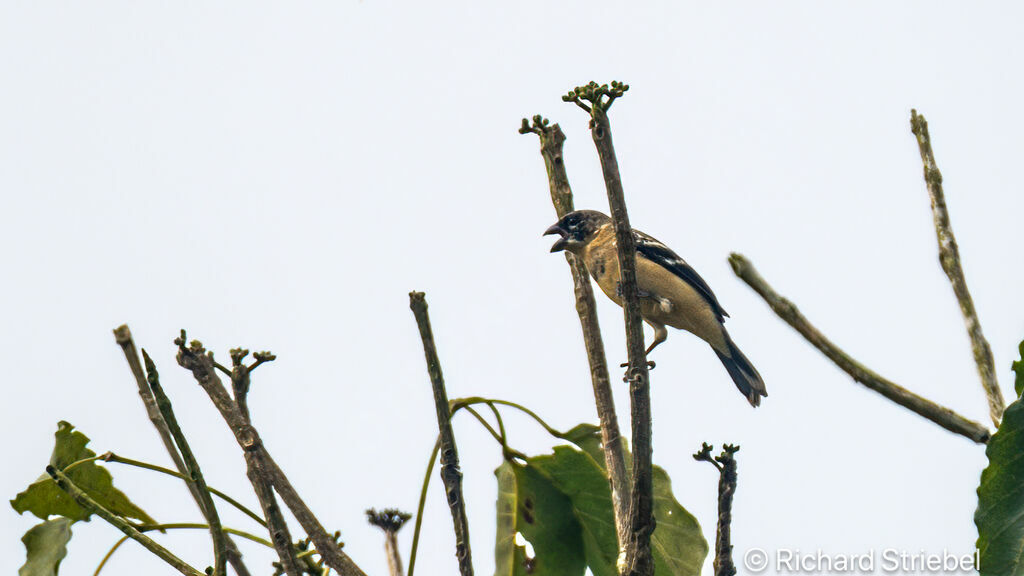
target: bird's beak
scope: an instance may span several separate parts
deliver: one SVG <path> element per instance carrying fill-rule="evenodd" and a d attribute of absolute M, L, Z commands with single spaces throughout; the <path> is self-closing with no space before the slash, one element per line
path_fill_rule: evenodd
<path fill-rule="evenodd" d="M 544 236 L 555 234 L 561 235 L 561 238 L 555 242 L 550 251 L 551 253 L 562 251 L 566 249 L 569 243 L 567 236 L 568 236 L 568 232 L 562 228 L 557 224 L 550 226 L 544 233 Z"/>

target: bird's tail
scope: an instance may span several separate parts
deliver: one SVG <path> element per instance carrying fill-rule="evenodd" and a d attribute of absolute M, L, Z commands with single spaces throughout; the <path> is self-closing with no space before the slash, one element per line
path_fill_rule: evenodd
<path fill-rule="evenodd" d="M 753 407 L 760 406 L 761 397 L 767 397 L 766 387 L 759 373 L 745 356 L 738 348 L 726 332 L 725 338 L 729 351 L 729 356 L 715 349 L 715 351 L 737 387 Z"/>

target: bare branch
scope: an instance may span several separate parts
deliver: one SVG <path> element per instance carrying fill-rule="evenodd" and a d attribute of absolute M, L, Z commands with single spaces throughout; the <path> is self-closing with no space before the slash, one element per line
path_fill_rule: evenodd
<path fill-rule="evenodd" d="M 265 511 L 273 502 L 268 500 L 267 483 L 275 489 L 292 512 L 317 549 L 327 565 L 343 576 L 363 576 L 363 572 L 341 549 L 335 538 L 328 534 L 316 517 L 300 497 L 264 446 L 256 430 L 229 395 L 218 375 L 212 355 L 207 353 L 201 342 L 196 341 L 186 344 L 186 337 L 183 330 L 181 336 L 174 341 L 179 348 L 177 360 L 182 367 L 192 372 L 195 379 L 206 392 L 228 425 L 246 456 L 250 479 Z M 290 563 L 285 559 L 292 554 L 282 554 L 283 549 L 277 549 L 286 568 Z M 276 526 L 270 531 L 273 537 L 275 531 L 287 530 L 287 526 Z"/>
<path fill-rule="evenodd" d="M 998 428 L 1006 403 L 998 384 L 992 351 L 982 331 L 981 325 L 966 283 L 956 240 L 953 233 L 942 186 L 942 177 L 935 160 L 931 145 L 927 122 L 923 116 L 912 110 L 911 127 L 917 141 L 923 164 L 924 178 L 929 194 L 939 248 L 939 262 L 951 284 L 963 316 L 972 347 L 973 354 L 982 385 L 986 395 L 993 424 Z"/>
<path fill-rule="evenodd" d="M 713 447 L 704 442 L 701 450 L 692 456 L 697 460 L 709 462 L 719 470 L 718 517 L 716 533 L 716 554 L 714 562 L 714 576 L 735 576 L 737 572 L 732 556 L 731 531 L 731 511 L 733 498 L 737 485 L 737 467 L 734 454 L 739 450 L 739 446 L 724 444 L 722 453 L 714 459 L 709 455 Z"/>
<path fill-rule="evenodd" d="M 109 511 L 91 498 L 60 471 L 52 466 L 47 466 L 46 471 L 61 489 L 70 495 L 80 506 L 93 513 L 117 528 L 127 536 L 138 542 L 148 550 L 169 564 L 181 573 L 187 576 L 205 576 L 204 573 L 191 566 L 141 532 L 125 519 Z"/>
<path fill-rule="evenodd" d="M 433 390 L 440 434 L 441 454 L 441 477 L 445 487 L 449 507 L 451 511 L 456 539 L 456 553 L 461 576 L 473 576 L 473 569 L 468 524 L 462 490 L 462 474 L 459 468 L 457 449 L 450 421 L 451 414 L 442 372 L 435 345 L 424 292 L 410 292 L 410 307 L 416 319 L 424 349 L 427 366 Z"/>
<path fill-rule="evenodd" d="M 150 419 L 157 431 L 176 469 L 184 477 L 188 477 L 187 471 L 180 454 L 175 446 L 169 430 L 158 407 L 140 363 L 137 349 L 128 326 L 122 325 L 114 330 L 116 341 L 121 347 L 138 386 L 139 392 Z M 233 569 L 238 576 L 251 576 L 242 559 L 242 554 L 231 537 L 226 535 L 225 540 L 227 557 Z M 189 490 L 207 523 L 211 525 L 211 520 L 203 503 L 204 499 L 195 484 L 187 483 Z"/>
<path fill-rule="evenodd" d="M 620 271 L 629 365 L 627 376 L 630 385 L 633 463 L 629 532 L 625 557 L 620 569 L 622 575 L 652 576 L 655 569 L 650 547 L 651 536 L 656 526 L 653 510 L 652 455 L 652 430 L 649 374 L 644 342 L 636 273 L 635 241 L 630 224 L 612 139 L 607 111 L 614 100 L 628 90 L 628 85 L 613 81 L 610 87 L 592 82 L 586 86 L 576 88 L 562 99 L 580 104 L 580 100 L 590 103 L 591 132 L 599 157 L 606 186 L 612 220 L 615 228 Z"/>
<path fill-rule="evenodd" d="M 564 254 L 572 276 L 577 310 L 583 334 L 590 370 L 596 406 L 601 426 L 603 448 L 606 468 L 611 486 L 613 505 L 620 554 L 625 552 L 629 518 L 627 501 L 630 490 L 624 455 L 624 440 L 620 433 L 594 295 L 588 272 L 582 262 L 566 250 Z M 551 198 L 558 218 L 574 210 L 573 198 L 564 163 L 563 148 L 565 137 L 558 124 L 549 125 L 547 120 L 537 114 L 531 126 L 523 119 L 527 131 L 538 134 L 548 177 Z"/>
<path fill-rule="evenodd" d="M 226 573 L 227 555 L 226 537 L 222 529 L 220 518 L 198 463 L 177 421 L 170 401 L 159 382 L 159 376 L 154 363 L 143 348 L 143 355 L 146 366 L 147 379 L 158 406 L 183 460 L 187 472 L 186 481 L 193 493 L 198 493 L 200 497 L 200 508 L 207 520 L 213 543 L 215 561 L 213 576 L 222 576 Z"/>
<path fill-rule="evenodd" d="M 793 303 L 778 294 L 760 275 L 751 263 L 741 255 L 733 253 L 729 260 L 735 274 L 745 282 L 766 301 L 773 311 L 834 363 L 856 381 L 879 394 L 952 432 L 962 435 L 977 443 L 986 443 L 991 434 L 985 427 L 910 391 L 884 378 L 852 358 L 822 334 L 804 317 Z"/>

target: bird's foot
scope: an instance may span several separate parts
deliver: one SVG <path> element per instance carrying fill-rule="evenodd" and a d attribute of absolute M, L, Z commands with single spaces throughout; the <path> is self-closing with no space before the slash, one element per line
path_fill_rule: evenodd
<path fill-rule="evenodd" d="M 628 381 L 629 370 L 628 369 L 630 365 L 628 362 L 620 364 L 620 368 L 626 368 L 626 374 L 623 379 L 624 381 Z M 656 366 L 656 362 L 649 360 L 646 361 L 648 370 L 653 370 Z"/>

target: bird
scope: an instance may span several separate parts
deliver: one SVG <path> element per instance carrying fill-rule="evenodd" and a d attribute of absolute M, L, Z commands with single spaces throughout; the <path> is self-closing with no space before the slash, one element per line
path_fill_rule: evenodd
<path fill-rule="evenodd" d="M 732 340 L 723 323 L 728 315 L 708 285 L 687 262 L 664 244 L 651 236 L 632 229 L 636 247 L 636 273 L 642 319 L 654 329 L 654 339 L 646 350 L 647 355 L 668 338 L 667 325 L 690 332 L 709 344 L 723 364 L 736 386 L 752 406 L 757 407 L 767 395 L 765 384 L 757 370 Z M 566 214 L 544 232 L 544 236 L 556 234 L 561 237 L 551 247 L 551 252 L 567 251 L 582 262 L 604 293 L 618 305 L 623 306 L 616 235 L 611 217 L 596 210 L 576 210 Z"/>

